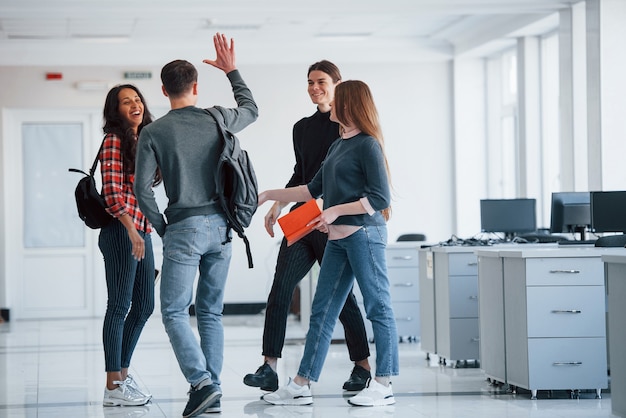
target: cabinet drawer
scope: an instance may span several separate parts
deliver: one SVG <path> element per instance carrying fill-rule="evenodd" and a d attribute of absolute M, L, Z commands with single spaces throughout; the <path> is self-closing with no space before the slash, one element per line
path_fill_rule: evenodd
<path fill-rule="evenodd" d="M 539 339 L 529 339 L 528 349 L 529 369 L 529 379 L 527 389 L 556 389 L 595 389 L 608 387 L 606 345 L 604 338 L 537 338 Z"/>
<path fill-rule="evenodd" d="M 605 316 L 606 308 L 604 286 L 537 286 L 527 287 L 528 325 L 528 337 L 605 337 L 606 333 Z"/>
<path fill-rule="evenodd" d="M 400 302 L 392 304 L 398 337 L 415 337 L 416 339 L 420 339 L 420 309 L 419 302 Z M 369 341 L 374 339 L 372 324 L 367 318 L 363 303 L 358 304 L 364 319 L 367 334 Z"/>
<path fill-rule="evenodd" d="M 526 264 L 526 278 L 528 286 L 537 285 L 604 285 L 604 268 L 600 257 L 593 257 L 591 258 L 537 258 L 527 259 Z"/>
<path fill-rule="evenodd" d="M 404 269 L 396 268 L 388 270 L 388 274 L 390 285 L 391 302 L 402 301 L 419 301 L 418 271 L 415 269 Z"/>
<path fill-rule="evenodd" d="M 392 303 L 409 301 L 414 302 L 419 302 L 419 289 L 418 280 L 415 276 L 415 272 L 407 269 L 408 270 L 393 271 L 395 272 L 389 274 L 390 290 L 390 296 Z M 359 304 L 363 302 L 363 297 L 358 284 L 355 279 L 354 283 L 353 292 Z"/>
<path fill-rule="evenodd" d="M 394 316 L 396 320 L 396 324 L 398 336 L 410 336 L 419 337 L 420 335 L 419 303 L 413 302 L 402 302 L 396 303 L 395 301 L 392 305 L 394 312 Z"/>
<path fill-rule="evenodd" d="M 476 318 L 478 317 L 478 278 L 475 276 L 452 276 L 449 278 L 450 312 L 450 317 L 457 318 L 471 317 Z"/>
<path fill-rule="evenodd" d="M 477 256 L 472 253 L 465 253 L 461 254 L 449 254 L 449 275 L 478 275 L 478 265 Z"/>
<path fill-rule="evenodd" d="M 450 319 L 450 352 L 448 356 L 449 359 L 458 360 L 479 360 L 479 329 L 478 318 L 464 318 L 462 319 Z"/>
<path fill-rule="evenodd" d="M 417 249 L 413 248 L 386 248 L 386 254 L 387 264 L 388 268 L 403 267 L 409 267 L 418 268 L 418 253 Z"/>

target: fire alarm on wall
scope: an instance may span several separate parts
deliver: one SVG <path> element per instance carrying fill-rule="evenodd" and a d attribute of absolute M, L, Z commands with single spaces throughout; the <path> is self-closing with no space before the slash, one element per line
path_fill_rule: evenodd
<path fill-rule="evenodd" d="M 47 73 L 46 74 L 46 80 L 61 80 L 63 77 L 62 73 L 56 72 L 49 72 Z"/>

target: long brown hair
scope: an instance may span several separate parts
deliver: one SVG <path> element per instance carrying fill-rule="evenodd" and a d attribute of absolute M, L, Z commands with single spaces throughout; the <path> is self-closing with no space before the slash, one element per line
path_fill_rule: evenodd
<path fill-rule="evenodd" d="M 337 85 L 335 91 L 334 102 L 335 114 L 338 120 L 345 124 L 354 126 L 364 133 L 375 138 L 381 147 L 382 151 L 389 183 L 391 188 L 391 180 L 389 166 L 385 152 L 384 139 L 379 121 L 378 112 L 374 102 L 372 94 L 367 84 L 358 80 L 347 80 Z M 386 221 L 391 217 L 391 206 L 381 211 Z"/>

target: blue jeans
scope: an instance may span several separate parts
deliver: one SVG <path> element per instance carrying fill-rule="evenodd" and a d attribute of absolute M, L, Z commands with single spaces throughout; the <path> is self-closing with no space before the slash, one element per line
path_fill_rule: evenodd
<path fill-rule="evenodd" d="M 224 290 L 232 253 L 225 216 L 221 214 L 193 216 L 167 226 L 163 239 L 163 261 L 160 293 L 162 319 L 180 367 L 187 381 L 194 387 L 205 380 L 219 385 L 223 361 L 224 336 L 222 320 Z M 198 271 L 199 275 L 196 292 L 195 309 L 200 342 L 198 342 L 190 324 L 189 311 L 194 291 L 193 286 Z"/>
<path fill-rule="evenodd" d="M 317 261 L 321 266 L 328 235 L 324 233 L 314 230 L 291 246 L 287 246 L 287 241 L 283 238 L 279 251 L 274 278 L 266 306 L 262 356 L 281 358 L 285 339 L 288 315 L 293 293 L 297 285 Z M 354 362 L 366 359 L 370 356 L 369 346 L 364 321 L 354 295 L 351 291 L 339 316 L 344 329 L 345 338 L 350 358 Z"/>
<path fill-rule="evenodd" d="M 329 240 L 326 247 L 311 310 L 311 318 L 304 351 L 297 374 L 312 381 L 318 380 L 329 348 L 334 328 L 340 312 L 356 278 L 363 297 L 367 319 L 372 323 L 376 349 L 376 376 L 391 376 L 399 374 L 398 339 L 394 313 L 391 305 L 390 288 L 387 272 L 385 249 L 387 238 L 387 226 L 365 226 L 346 238 L 335 240 Z"/>

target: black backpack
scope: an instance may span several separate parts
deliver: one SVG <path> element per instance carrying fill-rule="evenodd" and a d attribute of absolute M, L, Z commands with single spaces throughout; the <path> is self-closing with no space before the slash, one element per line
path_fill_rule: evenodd
<path fill-rule="evenodd" d="M 250 225 L 252 217 L 258 208 L 258 186 L 254 169 L 246 151 L 241 148 L 238 138 L 224 126 L 223 117 L 216 108 L 207 108 L 206 110 L 217 122 L 224 144 L 216 169 L 215 178 L 219 202 L 228 219 L 229 228 L 235 231 L 245 244 L 249 268 L 253 268 L 253 264 L 249 241 L 243 230 Z"/>
<path fill-rule="evenodd" d="M 100 192 L 96 189 L 96 185 L 94 175 L 98 162 L 98 158 L 104 142 L 104 140 L 88 173 L 78 169 L 71 168 L 67 171 L 81 173 L 85 176 L 80 179 L 75 189 L 75 198 L 79 217 L 90 229 L 98 229 L 106 226 L 112 221 L 113 217 L 105 210 L 106 204 Z"/>

